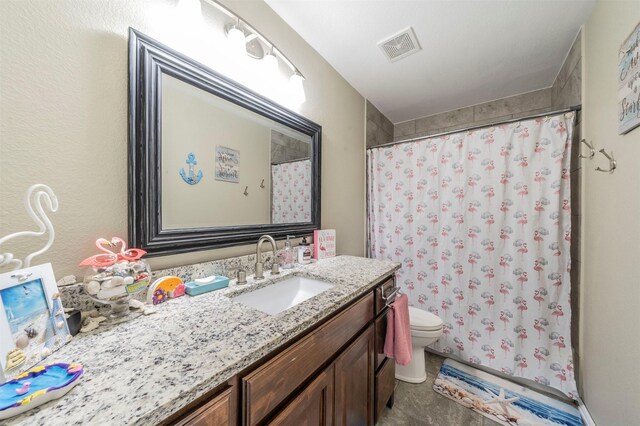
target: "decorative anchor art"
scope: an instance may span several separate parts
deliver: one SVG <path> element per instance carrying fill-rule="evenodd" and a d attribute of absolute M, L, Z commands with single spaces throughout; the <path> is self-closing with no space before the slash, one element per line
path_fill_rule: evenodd
<path fill-rule="evenodd" d="M 199 170 L 196 175 L 194 171 L 194 166 L 198 164 L 194 153 L 190 152 L 187 157 L 186 163 L 188 166 L 188 175 L 185 171 L 183 167 L 179 172 L 180 175 L 185 182 L 191 185 L 195 185 L 195 184 L 199 183 L 203 176 L 202 170 Z"/>

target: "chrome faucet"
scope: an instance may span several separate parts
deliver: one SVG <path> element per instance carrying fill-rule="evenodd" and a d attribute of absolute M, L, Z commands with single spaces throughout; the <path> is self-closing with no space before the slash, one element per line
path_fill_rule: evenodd
<path fill-rule="evenodd" d="M 265 240 L 271 243 L 274 255 L 274 262 L 272 268 L 272 274 L 279 274 L 279 266 L 276 260 L 277 252 L 277 246 L 275 241 L 272 236 L 266 235 L 262 235 L 258 241 L 256 249 L 255 279 L 260 279 L 264 278 L 263 271 L 263 266 L 261 249 L 261 245 Z"/>

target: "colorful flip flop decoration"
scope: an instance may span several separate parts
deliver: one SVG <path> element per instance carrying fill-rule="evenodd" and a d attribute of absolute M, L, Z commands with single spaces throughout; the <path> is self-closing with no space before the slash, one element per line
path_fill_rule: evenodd
<path fill-rule="evenodd" d="M 71 364 L 60 363 L 35 367 L 18 376 L 14 379 L 0 385 L 0 420 L 4 420 L 63 396 L 75 386 L 84 372 L 82 365 L 78 364 Z"/>

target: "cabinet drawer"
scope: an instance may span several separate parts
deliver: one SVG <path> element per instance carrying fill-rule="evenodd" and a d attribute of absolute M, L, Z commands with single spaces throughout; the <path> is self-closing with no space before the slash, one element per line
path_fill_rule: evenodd
<path fill-rule="evenodd" d="M 396 287 L 395 282 L 395 277 L 392 277 L 385 281 L 380 285 L 376 287 L 375 294 L 375 307 L 376 305 L 375 314 L 376 316 L 382 312 L 386 308 L 386 304 L 383 298 L 383 294 L 386 297 L 390 295 L 394 291 Z"/>
<path fill-rule="evenodd" d="M 385 310 L 375 321 L 375 366 L 376 372 L 382 364 L 386 358 L 384 351 L 384 346 L 386 337 L 387 325 L 387 314 L 388 310 Z"/>
<path fill-rule="evenodd" d="M 369 294 L 341 313 L 317 329 L 261 367 L 243 378 L 244 403 L 246 416 L 246 424 L 251 425 L 258 424 L 296 389 L 324 364 L 361 329 L 373 320 L 373 293 Z"/>
<path fill-rule="evenodd" d="M 395 389 L 395 361 L 392 359 L 387 359 L 381 369 L 377 373 L 375 377 L 375 391 L 376 389 L 375 402 L 376 412 L 375 414 L 376 422 L 384 408 L 390 399 Z"/>
<path fill-rule="evenodd" d="M 232 412 L 232 388 L 229 388 L 216 397 L 176 424 L 180 426 L 229 426 L 235 424 L 233 420 L 235 417 Z"/>

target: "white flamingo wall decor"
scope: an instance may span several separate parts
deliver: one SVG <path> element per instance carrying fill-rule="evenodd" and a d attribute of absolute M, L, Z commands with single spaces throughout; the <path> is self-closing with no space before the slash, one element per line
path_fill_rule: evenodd
<path fill-rule="evenodd" d="M 15 258 L 12 253 L 8 252 L 0 253 L 0 268 L 9 266 L 12 270 L 16 270 L 22 267 L 27 268 L 31 266 L 31 262 L 34 257 L 44 253 L 51 247 L 55 237 L 55 232 L 52 224 L 44 210 L 45 205 L 49 211 L 54 212 L 58 211 L 58 200 L 52 189 L 48 186 L 43 184 L 33 184 L 26 192 L 24 199 L 25 209 L 34 222 L 38 225 L 38 231 L 22 231 L 10 234 L 0 238 L 0 245 L 15 238 L 29 236 L 34 237 L 38 237 L 48 233 L 49 237 L 47 242 L 43 248 L 26 256 L 24 260 L 24 266 L 22 260 Z"/>

